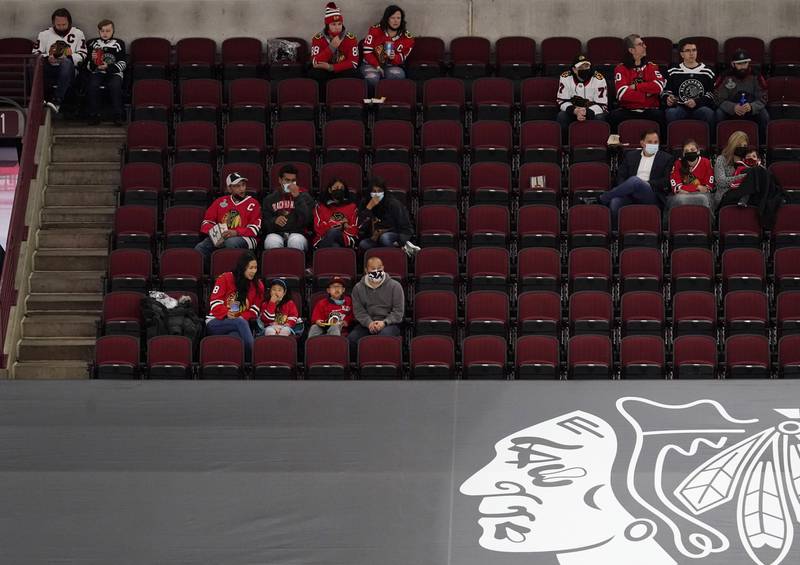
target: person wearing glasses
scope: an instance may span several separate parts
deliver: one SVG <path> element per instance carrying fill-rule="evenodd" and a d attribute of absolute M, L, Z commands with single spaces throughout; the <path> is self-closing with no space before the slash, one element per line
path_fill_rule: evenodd
<path fill-rule="evenodd" d="M 661 97 L 666 107 L 665 116 L 667 124 L 676 120 L 687 119 L 705 120 L 709 125 L 709 131 L 714 132 L 715 116 L 715 104 L 714 93 L 715 75 L 714 71 L 699 60 L 698 46 L 689 39 L 682 39 L 679 43 L 679 51 L 682 61 L 679 65 L 673 66 L 667 70 L 667 83 Z"/>

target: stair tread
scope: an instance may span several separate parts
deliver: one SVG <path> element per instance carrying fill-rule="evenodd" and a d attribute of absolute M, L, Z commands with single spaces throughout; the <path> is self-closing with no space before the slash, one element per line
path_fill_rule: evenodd
<path fill-rule="evenodd" d="M 82 322 L 90 320 L 97 320 L 97 316 L 89 314 L 80 314 L 72 313 L 68 314 L 62 313 L 55 313 L 51 314 L 47 312 L 37 312 L 31 315 L 26 315 L 23 321 L 28 320 L 33 320 L 45 318 L 49 321 L 53 322 L 62 321 L 69 321 Z"/>
<path fill-rule="evenodd" d="M 95 214 L 113 212 L 116 210 L 116 206 L 54 206 L 45 206 L 41 209 L 45 211 L 62 212 L 72 212 L 93 213 Z"/>
<path fill-rule="evenodd" d="M 83 247 L 79 248 L 40 248 L 35 252 L 48 256 L 52 255 L 61 256 L 107 256 L 109 253 L 107 248 L 87 248 Z"/>
<path fill-rule="evenodd" d="M 97 341 L 95 337 L 75 337 L 72 336 L 68 337 L 23 337 L 20 344 L 24 345 L 37 346 L 37 345 L 46 346 L 52 346 L 56 342 L 60 345 L 94 345 Z"/>
<path fill-rule="evenodd" d="M 77 169 L 115 169 L 119 170 L 120 165 L 119 161 L 75 161 L 63 162 L 51 161 L 49 165 L 51 167 L 73 167 Z"/>

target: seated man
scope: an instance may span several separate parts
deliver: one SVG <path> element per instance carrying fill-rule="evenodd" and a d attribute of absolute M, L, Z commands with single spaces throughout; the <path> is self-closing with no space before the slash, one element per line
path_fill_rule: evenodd
<path fill-rule="evenodd" d="M 318 81 L 320 88 L 320 96 L 325 97 L 325 87 L 328 80 L 335 78 L 358 78 L 359 50 L 358 41 L 355 35 L 346 31 L 344 27 L 343 18 L 340 11 L 334 2 L 330 2 L 326 5 L 325 14 L 325 28 L 312 38 L 311 59 L 313 69 L 309 71 L 308 76 Z"/>
<path fill-rule="evenodd" d="M 87 45 L 90 56 L 87 62 L 87 67 L 91 74 L 87 88 L 88 115 L 90 125 L 100 124 L 100 87 L 104 84 L 111 97 L 114 125 L 121 125 L 124 120 L 122 94 L 123 74 L 126 68 L 126 51 L 124 41 L 114 37 L 115 29 L 113 21 L 105 19 L 98 23 L 99 37 L 91 39 Z"/>
<path fill-rule="evenodd" d="M 213 251 L 218 247 L 255 249 L 261 228 L 261 208 L 257 200 L 246 194 L 246 184 L 247 178 L 236 172 L 227 175 L 226 184 L 229 194 L 216 199 L 207 210 L 200 228 L 200 232 L 209 236 L 196 245 L 195 249 L 204 255 L 206 270 L 208 268 Z M 211 238 L 210 231 L 218 225 L 221 229 L 221 240 L 216 242 Z"/>
<path fill-rule="evenodd" d="M 717 122 L 729 119 L 744 119 L 758 123 L 760 143 L 766 143 L 766 132 L 769 120 L 769 115 L 766 108 L 767 88 L 766 82 L 760 74 L 754 73 L 751 64 L 751 59 L 745 51 L 739 50 L 734 53 L 730 65 L 730 69 L 718 79 L 715 93 L 719 106 L 716 112 L 716 118 Z"/>
<path fill-rule="evenodd" d="M 696 119 L 706 121 L 709 125 L 709 130 L 713 135 L 715 122 L 714 111 L 714 89 L 715 75 L 713 70 L 698 60 L 698 52 L 696 44 L 686 39 L 679 41 L 679 52 L 682 59 L 682 63 L 667 70 L 667 85 L 661 96 L 667 107 L 665 114 L 667 123 L 682 119 Z"/>
<path fill-rule="evenodd" d="M 304 252 L 309 248 L 306 236 L 310 224 L 314 206 L 314 202 L 307 190 L 297 185 L 297 170 L 292 164 L 285 164 L 279 171 L 279 186 L 265 198 L 263 203 L 264 221 L 264 227 L 267 234 L 264 244 L 265 249 L 284 247 L 294 248 Z"/>
<path fill-rule="evenodd" d="M 353 307 L 355 319 L 358 323 L 349 333 L 348 338 L 350 343 L 351 359 L 356 359 L 358 341 L 363 337 L 369 334 L 391 336 L 401 336 L 405 304 L 404 293 L 402 285 L 387 274 L 382 261 L 378 256 L 373 256 L 366 262 L 364 278 L 355 285 L 352 294 Z"/>
<path fill-rule="evenodd" d="M 566 135 L 569 126 L 573 121 L 600 120 L 605 121 L 607 114 L 608 95 L 606 79 L 601 73 L 593 70 L 590 61 L 583 54 L 577 56 L 570 71 L 562 72 L 557 96 L 557 100 L 560 110 L 557 119 L 562 129 L 562 134 Z"/>
<path fill-rule="evenodd" d="M 617 176 L 615 188 L 601 195 L 598 199 L 599 203 L 611 207 L 612 221 L 616 225 L 619 209 L 628 204 L 650 204 L 663 205 L 666 196 L 673 160 L 670 153 L 660 150 L 658 133 L 654 130 L 642 132 L 640 140 L 641 151 L 632 150 L 627 152 L 619 166 Z"/>
<path fill-rule="evenodd" d="M 58 113 L 66 95 L 77 75 L 78 66 L 82 64 L 86 57 L 87 51 L 85 36 L 81 30 L 73 26 L 70 12 L 66 9 L 62 8 L 54 11 L 51 17 L 52 27 L 40 32 L 33 48 L 33 53 L 38 54 L 45 58 L 44 67 L 45 96 L 47 106 Z M 54 93 L 52 86 L 56 86 Z"/>
<path fill-rule="evenodd" d="M 619 124 L 626 119 L 648 119 L 663 124 L 663 119 L 659 99 L 666 82 L 663 78 L 657 65 L 646 60 L 646 46 L 640 35 L 633 34 L 625 37 L 625 44 L 628 52 L 625 56 L 623 62 L 615 66 L 615 80 L 616 94 L 619 108 L 611 112 L 610 120 L 615 131 Z"/>

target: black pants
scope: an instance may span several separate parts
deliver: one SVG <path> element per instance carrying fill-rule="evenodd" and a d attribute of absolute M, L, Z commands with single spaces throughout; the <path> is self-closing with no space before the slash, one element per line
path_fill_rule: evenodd
<path fill-rule="evenodd" d="M 115 120 L 123 118 L 122 91 L 122 79 L 118 74 L 95 72 L 90 75 L 87 87 L 87 96 L 88 114 L 91 116 L 100 116 L 100 89 L 104 84 L 110 96 L 112 108 Z"/>

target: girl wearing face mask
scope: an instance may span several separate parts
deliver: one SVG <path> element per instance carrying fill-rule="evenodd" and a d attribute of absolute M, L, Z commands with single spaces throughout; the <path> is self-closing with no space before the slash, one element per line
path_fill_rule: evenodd
<path fill-rule="evenodd" d="M 333 178 L 320 194 L 313 216 L 315 237 L 314 246 L 318 248 L 331 247 L 355 247 L 359 231 L 358 226 L 358 210 L 344 181 L 339 178 Z"/>
<path fill-rule="evenodd" d="M 359 217 L 362 239 L 359 245 L 360 249 L 366 250 L 376 247 L 404 247 L 412 236 L 413 231 L 406 206 L 392 196 L 386 189 L 386 183 L 384 179 L 377 177 L 371 180 L 370 184 L 371 188 L 362 201 L 359 211 Z"/>
<path fill-rule="evenodd" d="M 700 155 L 699 148 L 696 142 L 690 139 L 684 142 L 682 156 L 674 164 L 671 176 L 671 185 L 673 194 L 669 201 L 669 207 L 687 204 L 712 207 L 712 194 L 714 190 L 714 175 L 712 166 L 709 159 Z"/>
<path fill-rule="evenodd" d="M 715 202 L 718 206 L 734 183 L 739 184 L 743 181 L 744 175 L 736 174 L 737 162 L 743 159 L 748 150 L 750 142 L 748 135 L 742 131 L 735 131 L 730 136 L 726 144 L 715 161 L 714 165 L 715 187 Z"/>

